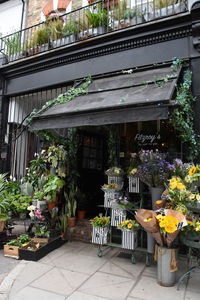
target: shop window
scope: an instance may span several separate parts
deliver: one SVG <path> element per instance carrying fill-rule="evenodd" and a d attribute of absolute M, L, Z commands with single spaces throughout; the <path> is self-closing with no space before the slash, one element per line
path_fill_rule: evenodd
<path fill-rule="evenodd" d="M 101 137 L 97 137 L 89 135 L 85 135 L 83 138 L 83 142 L 82 161 L 82 168 L 85 169 L 98 170 L 102 170 L 103 166 L 103 140 Z"/>

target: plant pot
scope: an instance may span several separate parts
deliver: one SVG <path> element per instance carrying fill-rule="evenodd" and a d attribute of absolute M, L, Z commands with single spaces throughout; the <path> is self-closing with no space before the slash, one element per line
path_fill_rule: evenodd
<path fill-rule="evenodd" d="M 68 217 L 68 227 L 75 227 L 76 223 L 76 217 Z"/>
<path fill-rule="evenodd" d="M 57 204 L 58 203 L 58 199 L 55 200 L 57 201 L 51 202 L 47 202 L 48 210 L 52 210 Z"/>
<path fill-rule="evenodd" d="M 132 193 L 138 193 L 140 192 L 139 177 L 134 176 L 130 176 L 128 177 L 129 181 L 129 192 Z"/>
<path fill-rule="evenodd" d="M 86 214 L 86 210 L 78 210 L 77 213 L 78 219 L 85 219 Z"/>
<path fill-rule="evenodd" d="M 5 224 L 5 221 L 0 220 L 0 232 L 3 232 Z"/>
<path fill-rule="evenodd" d="M 104 244 L 108 244 L 107 243 L 108 227 L 93 227 L 92 238 L 92 243 L 104 245 Z"/>
<path fill-rule="evenodd" d="M 121 176 L 108 176 L 108 184 L 117 184 L 121 186 L 123 185 L 123 177 Z"/>
<path fill-rule="evenodd" d="M 136 249 L 138 244 L 137 237 L 137 231 L 126 230 L 122 230 L 122 248 L 124 249 L 135 250 L 135 247 Z"/>
<path fill-rule="evenodd" d="M 159 246 L 157 246 L 157 280 L 158 284 L 162 286 L 169 287 L 174 286 L 174 285 L 176 281 L 176 271 L 172 271 L 170 270 L 170 266 L 172 262 L 172 260 L 175 260 L 176 262 L 177 253 L 177 249 L 173 249 Z"/>

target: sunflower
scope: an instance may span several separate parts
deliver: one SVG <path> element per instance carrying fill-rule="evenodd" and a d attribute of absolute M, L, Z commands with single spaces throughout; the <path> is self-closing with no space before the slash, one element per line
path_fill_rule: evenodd
<path fill-rule="evenodd" d="M 177 185 L 177 182 L 171 182 L 169 187 L 171 187 L 169 188 L 173 190 L 176 189 Z"/>
<path fill-rule="evenodd" d="M 130 229 L 134 226 L 130 223 L 127 225 L 128 229 Z"/>
<path fill-rule="evenodd" d="M 186 186 L 184 184 L 180 183 L 177 184 L 177 189 L 180 190 L 185 190 L 186 188 Z"/>
<path fill-rule="evenodd" d="M 198 169 L 194 166 L 192 166 L 189 170 L 189 175 L 191 176 L 195 174 L 197 170 Z"/>

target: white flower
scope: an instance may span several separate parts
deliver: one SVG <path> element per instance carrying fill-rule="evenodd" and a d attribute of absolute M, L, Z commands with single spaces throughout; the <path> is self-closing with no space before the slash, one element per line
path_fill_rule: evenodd
<path fill-rule="evenodd" d="M 13 181 L 16 181 L 16 179 L 17 178 L 13 177 Z"/>
<path fill-rule="evenodd" d="M 47 151 L 43 149 L 41 152 L 41 154 L 45 153 Z"/>
<path fill-rule="evenodd" d="M 11 181 L 13 178 L 11 174 L 9 178 L 10 178 Z"/>
<path fill-rule="evenodd" d="M 34 217 L 34 214 L 32 210 L 29 214 L 30 217 Z"/>
<path fill-rule="evenodd" d="M 36 209 L 36 206 L 32 205 L 31 205 L 27 207 L 27 210 L 32 211 Z"/>

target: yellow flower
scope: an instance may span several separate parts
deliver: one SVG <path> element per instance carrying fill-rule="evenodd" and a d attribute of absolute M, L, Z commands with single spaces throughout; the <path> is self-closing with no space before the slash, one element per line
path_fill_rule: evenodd
<path fill-rule="evenodd" d="M 186 186 L 184 184 L 180 183 L 177 184 L 177 189 L 180 190 L 185 190 L 186 188 Z"/>
<path fill-rule="evenodd" d="M 163 201 L 159 200 L 155 202 L 157 205 L 161 204 L 162 202 Z"/>
<path fill-rule="evenodd" d="M 152 220 L 152 218 L 148 218 L 144 219 L 144 222 L 148 222 Z"/>
<path fill-rule="evenodd" d="M 127 225 L 128 229 L 130 229 L 134 226 L 130 223 Z"/>
<path fill-rule="evenodd" d="M 167 216 L 166 218 L 167 222 L 171 223 L 175 223 L 173 224 L 178 225 L 179 224 L 179 220 L 176 218 L 172 216 Z"/>
<path fill-rule="evenodd" d="M 189 170 L 189 175 L 191 176 L 195 174 L 197 170 L 198 169 L 194 166 L 192 166 Z"/>
<path fill-rule="evenodd" d="M 131 176 L 132 175 L 136 174 L 137 170 L 138 169 L 134 168 L 130 171 Z"/>
<path fill-rule="evenodd" d="M 164 219 L 166 217 L 164 216 L 163 216 L 160 214 L 156 216 L 156 220 L 157 219 L 160 221 Z"/>
<path fill-rule="evenodd" d="M 176 225 L 172 223 L 173 224 L 168 223 L 170 224 L 167 224 L 164 228 L 167 233 L 172 233 L 176 231 L 177 229 Z"/>
<path fill-rule="evenodd" d="M 189 200 L 190 198 L 191 200 L 195 198 L 195 194 L 190 194 L 189 196 Z"/>
<path fill-rule="evenodd" d="M 177 185 L 177 182 L 174 182 L 170 183 L 170 187 L 169 185 L 170 189 L 176 189 Z"/>
<path fill-rule="evenodd" d="M 191 226 L 193 226 L 195 224 L 191 221 L 187 220 L 187 224 Z"/>
<path fill-rule="evenodd" d="M 197 201 L 200 201 L 200 195 L 198 193 L 196 196 Z"/>

